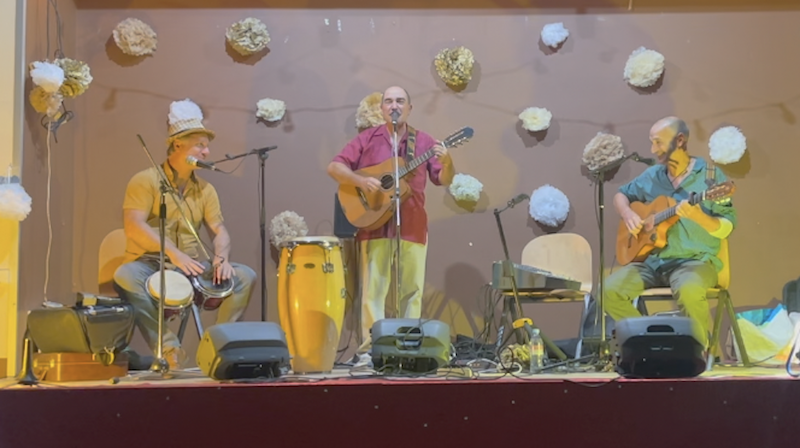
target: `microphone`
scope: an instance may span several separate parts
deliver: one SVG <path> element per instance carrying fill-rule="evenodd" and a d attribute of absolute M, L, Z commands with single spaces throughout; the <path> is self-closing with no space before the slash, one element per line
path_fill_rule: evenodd
<path fill-rule="evenodd" d="M 219 171 L 219 169 L 212 163 L 205 162 L 200 160 L 193 156 L 188 156 L 186 160 L 187 163 L 193 166 L 214 171 Z"/>
<path fill-rule="evenodd" d="M 393 125 L 396 125 L 400 115 L 400 112 L 396 109 L 391 112 L 391 117 Z"/>
<path fill-rule="evenodd" d="M 273 145 L 273 146 L 264 147 L 264 148 L 255 149 L 251 150 L 252 153 L 256 153 L 267 152 L 277 149 L 277 145 Z"/>
<path fill-rule="evenodd" d="M 633 157 L 635 161 L 651 166 L 655 165 L 656 161 L 652 158 L 644 158 L 640 157 L 637 153 Z"/>
<path fill-rule="evenodd" d="M 507 206 L 512 208 L 516 205 L 530 198 L 528 194 L 523 193 L 518 195 L 509 201 L 508 200 Z"/>

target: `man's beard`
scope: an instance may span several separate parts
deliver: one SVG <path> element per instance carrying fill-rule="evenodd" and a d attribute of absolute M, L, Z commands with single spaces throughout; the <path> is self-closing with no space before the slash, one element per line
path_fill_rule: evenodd
<path fill-rule="evenodd" d="M 678 136 L 675 136 L 670 142 L 667 152 L 660 157 L 659 158 L 660 163 L 664 164 L 665 166 L 670 164 L 675 165 L 677 162 L 671 159 L 672 154 L 678 149 L 678 139 L 677 141 Z"/>

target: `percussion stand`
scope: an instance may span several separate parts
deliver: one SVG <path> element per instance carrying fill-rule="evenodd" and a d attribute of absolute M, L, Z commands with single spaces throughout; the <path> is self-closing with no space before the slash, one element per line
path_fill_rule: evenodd
<path fill-rule="evenodd" d="M 636 152 L 603 166 L 589 172 L 598 184 L 598 196 L 597 200 L 598 204 L 599 246 L 599 269 L 598 294 L 600 326 L 600 341 L 598 349 L 598 358 L 600 365 L 611 363 L 610 354 L 610 350 L 606 334 L 606 318 L 604 294 L 605 277 L 604 266 L 605 257 L 604 234 L 604 184 L 606 180 L 606 174 L 621 166 L 625 162 L 630 159 L 646 164 L 649 164 L 648 160 L 641 158 Z"/>
<path fill-rule="evenodd" d="M 233 160 L 251 155 L 257 155 L 259 160 L 259 181 L 260 185 L 259 198 L 259 208 L 260 248 L 260 271 L 261 303 L 261 320 L 265 322 L 267 319 L 267 298 L 266 275 L 266 227 L 265 204 L 265 162 L 269 156 L 268 152 L 277 148 L 277 146 L 271 146 L 258 149 L 253 149 L 247 152 L 233 156 L 226 154 L 222 161 L 226 161 Z"/>

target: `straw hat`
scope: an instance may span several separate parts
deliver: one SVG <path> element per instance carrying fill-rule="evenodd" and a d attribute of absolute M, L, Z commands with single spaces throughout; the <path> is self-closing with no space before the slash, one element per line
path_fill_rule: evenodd
<path fill-rule="evenodd" d="M 170 111 L 168 115 L 169 131 L 169 136 L 167 140 L 167 145 L 170 145 L 177 139 L 191 134 L 200 133 L 206 134 L 211 141 L 215 136 L 214 132 L 205 128 L 202 122 L 203 118 L 202 112 L 198 105 L 189 99 L 172 102 L 170 106 Z"/>

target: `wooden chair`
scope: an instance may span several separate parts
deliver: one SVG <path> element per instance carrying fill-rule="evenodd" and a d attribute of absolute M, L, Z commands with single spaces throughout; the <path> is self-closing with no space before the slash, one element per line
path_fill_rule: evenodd
<path fill-rule="evenodd" d="M 718 303 L 715 314 L 711 338 L 709 345 L 709 352 L 708 369 L 711 370 L 715 355 L 723 352 L 720 337 L 722 318 L 722 309 L 726 310 L 735 339 L 740 351 L 741 357 L 740 361 L 746 368 L 752 365 L 746 350 L 739 325 L 737 321 L 729 290 L 731 279 L 728 240 L 722 239 L 718 256 L 724 265 L 719 273 L 717 286 L 708 290 L 707 300 L 717 299 Z M 640 295 L 636 306 L 643 315 L 647 315 L 646 300 L 675 300 L 670 287 L 661 287 L 647 289 Z"/>
<path fill-rule="evenodd" d="M 573 279 L 581 282 L 581 290 L 555 290 L 539 293 L 521 295 L 526 301 L 541 302 L 565 302 L 584 301 L 584 315 L 590 302 L 593 284 L 592 257 L 592 250 L 590 244 L 583 236 L 573 233 L 560 233 L 539 236 L 530 241 L 523 249 L 521 259 L 521 264 L 534 267 L 548 271 L 557 276 Z M 583 335 L 581 331 L 576 349 L 576 358 L 580 357 L 583 341 Z"/>
<path fill-rule="evenodd" d="M 115 229 L 106 235 L 102 241 L 98 253 L 98 289 L 99 295 L 109 297 L 119 297 L 113 286 L 114 278 L 114 274 L 118 267 L 123 263 L 126 245 L 126 238 L 124 229 Z M 192 303 L 192 305 L 180 311 L 178 316 L 180 323 L 179 331 L 177 335 L 179 340 L 182 341 L 184 335 L 190 311 L 194 317 L 195 323 L 198 330 L 198 336 L 202 339 L 203 334 L 202 325 L 200 318 L 200 310 L 196 303 Z"/>
<path fill-rule="evenodd" d="M 117 297 L 118 295 L 113 286 L 114 274 L 118 267 L 123 263 L 126 244 L 126 237 L 123 229 L 116 229 L 105 236 L 100 245 L 98 253 L 98 291 L 100 295 L 110 297 Z"/>

